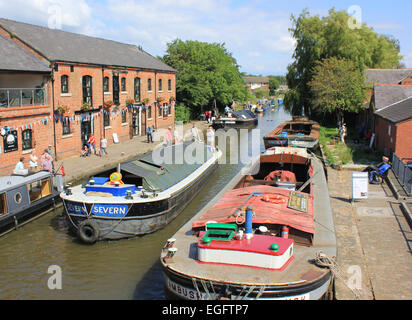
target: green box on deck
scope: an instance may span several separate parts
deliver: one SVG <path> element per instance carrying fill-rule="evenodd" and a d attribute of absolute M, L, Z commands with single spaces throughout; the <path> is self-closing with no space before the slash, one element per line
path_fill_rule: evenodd
<path fill-rule="evenodd" d="M 202 240 L 203 243 L 208 244 L 213 240 L 224 241 L 228 241 L 232 240 L 234 236 L 237 231 L 237 227 L 235 224 L 221 223 L 207 223 L 206 226 L 206 233 L 203 235 Z"/>

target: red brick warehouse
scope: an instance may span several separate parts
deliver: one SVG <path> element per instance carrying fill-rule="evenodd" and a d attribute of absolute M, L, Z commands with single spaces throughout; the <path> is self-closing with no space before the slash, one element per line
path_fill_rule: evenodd
<path fill-rule="evenodd" d="M 47 98 L 47 103 L 43 103 L 45 111 L 41 115 L 48 113 L 48 120 L 27 117 L 24 121 L 16 123 L 16 127 L 39 122 L 50 131 L 44 133 L 36 126 L 32 129 L 32 136 L 45 141 L 40 148 L 35 146 L 38 157 L 44 147 L 51 143 L 58 160 L 80 154 L 83 144 L 93 132 L 98 142 L 104 136 L 110 145 L 114 141 L 113 134 L 117 135 L 120 142 L 138 135 L 144 135 L 147 125 L 163 128 L 173 124 L 174 120 L 175 77 L 176 71 L 136 46 L 72 33 L 4 19 L 0 19 L 0 35 L 44 67 L 47 75 L 42 83 L 38 81 L 32 87 L 40 87 Z M 0 154 L 3 164 L 0 169 L 10 169 L 21 155 L 23 150 L 19 148 L 15 151 Z M 22 87 L 20 82 L 9 84 L 0 82 L 0 88 Z M 1 112 L 16 109 L 2 105 Z M 23 82 L 27 80 L 27 71 L 19 78 Z M 31 104 L 30 110 L 40 110 L 40 106 Z M 16 111 L 20 114 L 27 107 L 19 106 Z M 2 120 L 1 127 L 6 125 Z M 9 120 L 8 127 L 12 126 Z"/>

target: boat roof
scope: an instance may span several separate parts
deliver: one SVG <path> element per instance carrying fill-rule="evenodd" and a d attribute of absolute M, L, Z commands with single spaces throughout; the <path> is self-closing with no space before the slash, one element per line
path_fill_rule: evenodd
<path fill-rule="evenodd" d="M 19 186 L 46 178 L 50 177 L 51 175 L 49 172 L 45 171 L 41 171 L 36 173 L 25 175 L 27 176 L 17 175 L 9 175 L 1 177 L 0 178 L 0 192 L 4 192 L 15 188 Z"/>
<path fill-rule="evenodd" d="M 213 156 L 211 149 L 206 144 L 198 142 L 186 142 L 176 145 L 168 146 L 143 156 L 136 160 L 127 162 L 120 165 L 121 170 L 143 178 L 143 187 L 146 189 L 160 192 L 176 184 L 191 174 Z M 191 153 L 194 157 L 192 158 L 189 156 Z"/>
<path fill-rule="evenodd" d="M 236 223 L 236 218 L 233 214 L 237 208 L 243 208 L 250 206 L 253 208 L 254 214 L 253 222 L 257 224 L 272 224 L 287 225 L 298 230 L 308 233 L 314 234 L 315 228 L 313 216 L 313 197 L 307 194 L 276 187 L 264 185 L 259 185 L 229 190 L 208 210 L 200 217 L 193 222 L 192 228 L 199 228 L 204 226 L 209 221 L 215 221 L 221 223 Z M 286 200 L 280 203 L 267 202 L 263 200 L 263 195 L 276 195 Z M 297 201 L 288 201 L 294 197 L 307 199 L 305 203 L 306 208 L 302 210 L 295 205 Z M 249 197 L 252 194 L 257 195 Z"/>

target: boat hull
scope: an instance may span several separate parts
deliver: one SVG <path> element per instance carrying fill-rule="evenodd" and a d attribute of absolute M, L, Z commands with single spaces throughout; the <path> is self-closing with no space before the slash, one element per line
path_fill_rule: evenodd
<path fill-rule="evenodd" d="M 236 300 L 240 299 L 253 300 L 316 300 L 329 299 L 331 294 L 333 280 L 330 272 L 325 273 L 324 276 L 314 281 L 299 284 L 283 286 L 257 285 L 237 285 L 227 282 L 220 282 L 191 278 L 181 274 L 177 274 L 167 268 L 164 272 L 164 288 L 166 296 L 170 300 L 218 300 L 223 299 Z"/>
<path fill-rule="evenodd" d="M 80 224 L 89 218 L 97 224 L 99 230 L 97 240 L 114 240 L 133 237 L 154 232 L 164 227 L 174 219 L 200 191 L 202 187 L 209 180 L 213 173 L 217 168 L 219 162 L 216 161 L 200 175 L 194 180 L 169 198 L 156 201 L 122 204 L 116 201 L 115 206 L 125 205 L 126 216 L 120 217 L 115 217 L 99 216 L 91 214 L 93 206 L 99 205 L 98 203 L 88 204 L 84 204 L 79 202 L 63 200 L 65 208 L 65 212 L 71 232 L 77 233 Z"/>
<path fill-rule="evenodd" d="M 215 130 L 220 129 L 225 129 L 236 128 L 234 129 L 241 128 L 246 128 L 255 126 L 259 123 L 257 118 L 252 118 L 254 119 L 246 120 L 220 120 L 218 119 L 213 121 L 212 126 Z"/>

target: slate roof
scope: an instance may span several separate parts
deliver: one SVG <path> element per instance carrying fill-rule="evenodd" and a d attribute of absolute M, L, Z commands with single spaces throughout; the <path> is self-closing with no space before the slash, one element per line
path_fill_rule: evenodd
<path fill-rule="evenodd" d="M 251 76 L 247 76 L 242 78 L 244 79 L 244 80 L 247 84 L 252 83 L 269 83 L 269 77 L 261 77 L 255 76 L 257 77 Z"/>
<path fill-rule="evenodd" d="M 30 24 L 18 22 L 11 20 L 0 18 L 0 26 L 12 33 L 43 55 L 50 61 L 61 61 L 124 67 L 131 67 L 163 71 L 172 72 L 177 71 L 156 58 L 144 51 L 139 49 L 136 45 L 120 43 L 115 41 L 92 37 Z"/>
<path fill-rule="evenodd" d="M 399 84 L 400 81 L 403 80 L 408 77 L 412 77 L 412 69 L 367 69 L 366 71 L 365 69 L 365 74 L 367 81 L 374 83 L 391 84 Z"/>
<path fill-rule="evenodd" d="M 410 97 L 412 96 L 412 86 L 390 85 L 374 85 L 374 91 L 375 111 L 376 111 Z"/>
<path fill-rule="evenodd" d="M 46 64 L 42 62 L 33 56 L 29 53 L 18 46 L 13 42 L 0 35 L 0 71 L 13 71 L 34 72 L 38 72 L 47 73 L 51 71 Z"/>
<path fill-rule="evenodd" d="M 404 121 L 412 118 L 412 95 L 406 99 L 385 107 L 376 112 L 376 114 L 394 123 L 396 123 Z"/>

